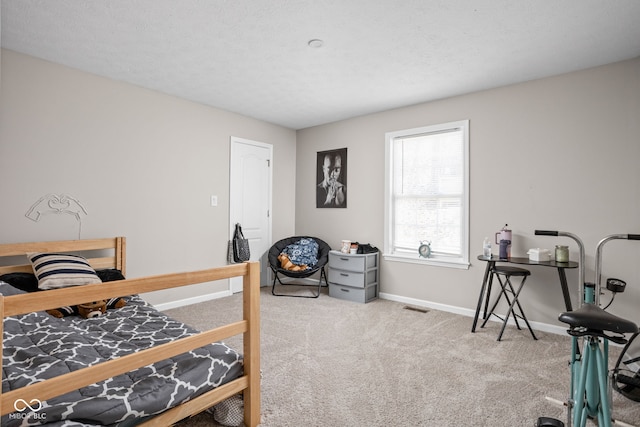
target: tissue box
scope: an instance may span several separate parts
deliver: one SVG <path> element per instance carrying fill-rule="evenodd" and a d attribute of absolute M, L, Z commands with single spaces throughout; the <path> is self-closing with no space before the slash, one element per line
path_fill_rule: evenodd
<path fill-rule="evenodd" d="M 550 251 L 547 249 L 534 248 L 529 250 L 527 253 L 529 255 L 529 259 L 532 261 L 549 261 L 550 259 Z"/>

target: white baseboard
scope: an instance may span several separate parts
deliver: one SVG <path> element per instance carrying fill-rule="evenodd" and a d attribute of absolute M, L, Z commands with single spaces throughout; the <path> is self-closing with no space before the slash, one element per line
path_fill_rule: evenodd
<path fill-rule="evenodd" d="M 475 310 L 433 302 L 386 293 L 380 293 L 379 298 L 398 302 L 424 308 L 428 308 L 457 314 L 473 318 L 475 315 Z M 566 328 L 561 326 L 548 324 L 540 322 L 529 321 L 532 329 L 561 335 L 566 335 Z M 493 321 L 501 321 L 492 316 L 489 320 Z M 511 324 L 515 324 L 511 318 L 508 323 Z M 471 323 L 469 325 L 471 329 Z"/>
<path fill-rule="evenodd" d="M 158 311 L 162 311 L 198 303 L 212 300 L 225 297 L 232 295 L 231 290 L 227 290 L 209 294 L 187 298 L 160 304 L 154 305 L 154 306 Z"/>

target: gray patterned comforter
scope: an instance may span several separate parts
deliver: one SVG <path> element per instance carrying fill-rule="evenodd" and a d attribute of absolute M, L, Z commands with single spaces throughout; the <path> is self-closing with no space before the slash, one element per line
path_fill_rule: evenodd
<path fill-rule="evenodd" d="M 108 310 L 104 316 L 88 319 L 73 316 L 59 319 L 44 312 L 39 312 L 7 318 L 4 325 L 4 344 L 2 372 L 2 388 L 4 392 L 49 378 L 170 341 L 176 338 L 193 335 L 196 331 L 156 310 L 139 297 L 135 295 L 127 298 L 127 305 L 121 309 Z M 179 404 L 240 376 L 242 372 L 242 356 L 222 343 L 215 343 L 210 345 L 104 381 L 47 401 L 14 402 L 16 411 L 2 417 L 0 424 L 4 426 L 25 426 L 47 424 L 52 426 L 109 425 L 128 426 L 137 424 L 145 418 Z M 0 284 L 0 294 L 9 295 L 22 292 L 6 284 Z"/>

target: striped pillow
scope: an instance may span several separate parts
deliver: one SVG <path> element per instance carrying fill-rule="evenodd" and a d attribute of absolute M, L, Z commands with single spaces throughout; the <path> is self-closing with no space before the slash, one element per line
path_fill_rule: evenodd
<path fill-rule="evenodd" d="M 84 257 L 76 255 L 50 253 L 46 254 L 40 253 L 29 253 L 27 255 L 31 262 L 35 274 L 38 280 L 38 288 L 41 290 L 53 289 L 90 284 L 101 283 L 100 279 L 93 268 L 92 268 Z"/>

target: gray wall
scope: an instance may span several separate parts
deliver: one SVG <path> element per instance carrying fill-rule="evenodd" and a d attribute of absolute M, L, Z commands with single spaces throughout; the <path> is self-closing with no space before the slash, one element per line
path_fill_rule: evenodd
<path fill-rule="evenodd" d="M 389 297 L 448 306 L 470 314 L 475 308 L 485 263 L 476 260 L 484 237 L 490 237 L 506 223 L 515 231 L 513 255 L 524 256 L 530 247 L 554 248 L 555 244 L 570 244 L 572 259 L 578 260 L 577 248 L 570 239 L 533 236 L 534 229 L 557 229 L 575 233 L 584 240 L 587 251 L 587 278 L 593 280 L 594 253 L 597 242 L 606 235 L 616 233 L 640 233 L 640 140 L 640 58 L 587 70 L 379 113 L 298 131 L 297 147 L 296 233 L 318 235 L 337 249 L 341 239 L 372 243 L 382 249 L 384 218 L 384 136 L 386 132 L 464 119 L 470 119 L 470 241 L 472 266 L 465 270 L 383 261 L 381 265 L 381 291 Z M 348 209 L 316 209 L 314 196 L 316 151 L 348 147 Z M 605 248 L 604 275 L 627 279 L 629 289 L 614 303 L 615 312 L 640 321 L 637 308 L 640 301 L 640 242 L 611 242 Z M 564 308 L 556 270 L 532 266 L 532 277 L 523 291 L 525 313 L 535 321 L 558 325 L 557 314 Z M 569 271 L 568 275 L 575 304 L 577 296 L 577 271 Z"/>
<path fill-rule="evenodd" d="M 120 235 L 128 238 L 128 277 L 134 277 L 226 265 L 226 248 L 229 232 L 229 155 L 230 137 L 235 136 L 272 144 L 274 148 L 274 183 L 293 183 L 295 178 L 296 135 L 292 130 L 89 74 L 2 49 L 2 94 L 0 104 L 0 241 L 4 243 L 78 238 L 78 223 L 73 216 L 64 214 L 44 215 L 38 223 L 24 217 L 29 207 L 44 195 L 65 193 L 77 198 L 89 212 L 82 220 L 82 239 Z M 274 185 L 273 204 L 273 238 L 279 238 L 293 234 L 295 217 L 294 191 L 288 186 Z M 226 289 L 226 283 L 196 285 L 177 293 L 165 292 L 148 295 L 148 301 L 155 303 L 200 296 Z M 210 207 L 210 195 L 218 195 L 218 207 Z"/>
<path fill-rule="evenodd" d="M 231 135 L 274 144 L 273 240 L 295 234 L 316 234 L 336 248 L 343 237 L 383 247 L 384 132 L 461 119 L 470 119 L 471 151 L 471 268 L 461 270 L 382 261 L 381 290 L 386 296 L 470 313 L 475 306 L 485 264 L 475 259 L 483 239 L 508 222 L 515 234 L 514 255 L 524 255 L 528 247 L 553 247 L 557 242 L 571 245 L 571 258 L 578 259 L 575 247 L 569 239 L 535 238 L 532 231 L 537 228 L 561 229 L 581 235 L 587 247 L 587 277 L 593 279 L 594 248 L 601 237 L 613 233 L 640 232 L 639 167 L 640 59 L 347 120 L 296 132 L 284 128 L 3 50 L 2 57 L 0 111 L 0 242 L 77 238 L 79 226 L 72 216 L 49 215 L 36 223 L 24 217 L 28 208 L 43 195 L 67 193 L 78 198 L 89 211 L 82 221 L 82 238 L 125 235 L 128 239 L 130 277 L 224 265 L 228 232 L 228 173 L 229 139 Z M 345 209 L 315 209 L 315 152 L 348 147 L 349 208 Z M 637 306 L 640 301 L 640 243 L 614 242 L 605 247 L 605 275 L 627 279 L 629 289 L 614 304 L 615 312 L 638 320 Z M 535 321 L 558 325 L 556 318 L 563 305 L 555 271 L 536 267 L 523 295 L 526 313 Z M 154 294 L 147 297 L 154 304 L 226 290 L 226 283 L 191 287 L 187 292 Z M 577 287 L 577 271 L 567 273 L 573 289 Z M 219 207 L 209 207 L 209 196 L 219 195 Z"/>

